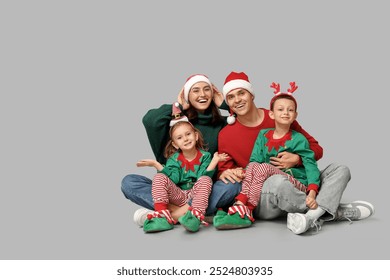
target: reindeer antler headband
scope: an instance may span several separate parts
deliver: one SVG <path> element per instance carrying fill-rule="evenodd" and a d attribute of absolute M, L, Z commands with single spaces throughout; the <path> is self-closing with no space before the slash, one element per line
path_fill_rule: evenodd
<path fill-rule="evenodd" d="M 280 84 L 278 83 L 273 82 L 270 86 L 270 87 L 275 89 L 274 94 L 275 94 L 270 103 L 270 108 L 272 108 L 273 103 L 278 99 L 284 96 L 287 96 L 294 101 L 296 107 L 297 107 L 297 103 L 295 99 L 292 94 L 298 89 L 298 87 L 295 82 L 290 82 L 290 87 L 287 91 L 286 93 L 281 92 L 280 89 Z"/>

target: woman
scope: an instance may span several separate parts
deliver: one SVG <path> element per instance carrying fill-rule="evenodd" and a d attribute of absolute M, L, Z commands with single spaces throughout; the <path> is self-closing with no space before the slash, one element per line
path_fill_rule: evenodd
<path fill-rule="evenodd" d="M 200 130 L 203 135 L 206 146 L 211 154 L 217 153 L 217 145 L 218 133 L 226 125 L 226 118 L 221 115 L 218 108 L 224 109 L 228 109 L 223 96 L 204 74 L 195 74 L 188 78 L 178 96 L 177 104 L 183 113 L 196 128 Z M 172 110 L 172 104 L 165 104 L 158 108 L 149 110 L 143 118 L 143 123 L 146 130 L 150 145 L 157 161 L 163 164 L 167 161 L 164 155 L 164 151 L 165 145 L 169 139 L 170 122 L 174 116 Z M 128 174 L 122 181 L 122 191 L 126 198 L 139 205 L 151 210 L 153 209 L 153 201 L 151 192 L 152 184 L 152 180 L 144 176 L 135 174 Z M 138 209 L 134 216 L 134 220 L 141 226 L 146 217 L 148 211 L 144 209 Z M 177 219 L 184 214 L 186 210 L 170 205 L 169 209 L 173 218 Z"/>

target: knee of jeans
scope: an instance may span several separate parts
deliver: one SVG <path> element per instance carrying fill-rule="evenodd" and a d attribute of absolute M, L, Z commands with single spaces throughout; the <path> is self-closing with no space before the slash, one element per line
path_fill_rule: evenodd
<path fill-rule="evenodd" d="M 328 166 L 322 171 L 326 173 L 325 174 L 333 174 L 337 173 L 337 176 L 340 176 L 340 178 L 344 178 L 344 180 L 349 181 L 350 181 L 351 177 L 351 172 L 348 166 L 341 164 L 336 163 L 332 163 Z"/>
<path fill-rule="evenodd" d="M 337 169 L 344 178 L 345 176 L 345 179 L 349 181 L 351 178 L 351 172 L 349 168 L 345 165 L 339 165 L 338 164 Z"/>
<path fill-rule="evenodd" d="M 124 195 L 128 198 L 128 195 L 127 195 L 129 191 L 130 188 L 131 190 L 131 183 L 130 183 L 132 180 L 133 174 L 128 174 L 130 175 L 126 175 L 122 180 L 121 185 L 121 190 Z"/>
<path fill-rule="evenodd" d="M 225 183 L 221 181 L 218 181 L 213 185 L 211 195 L 214 197 L 222 198 L 223 197 L 235 197 L 241 190 L 241 183 L 231 183 L 225 184 Z"/>
<path fill-rule="evenodd" d="M 291 188 L 292 184 L 291 183 L 286 176 L 281 175 L 277 174 L 279 175 L 274 175 L 270 177 L 265 181 L 262 189 L 262 193 L 270 193 L 277 194 L 287 189 Z"/>

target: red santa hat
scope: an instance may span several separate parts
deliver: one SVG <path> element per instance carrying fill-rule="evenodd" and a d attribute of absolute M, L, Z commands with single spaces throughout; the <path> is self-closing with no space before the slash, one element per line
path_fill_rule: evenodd
<path fill-rule="evenodd" d="M 223 88 L 223 94 L 226 101 L 226 97 L 229 92 L 235 89 L 241 88 L 245 89 L 251 93 L 253 96 L 254 94 L 253 89 L 248 77 L 244 72 L 232 72 L 226 77 L 225 82 Z"/>
<path fill-rule="evenodd" d="M 188 101 L 188 96 L 191 89 L 193 85 L 199 82 L 204 82 L 208 83 L 212 88 L 212 85 L 208 77 L 202 74 L 197 74 L 190 76 L 186 81 L 186 82 L 184 86 L 184 95 L 185 101 L 189 102 Z"/>
<path fill-rule="evenodd" d="M 188 118 L 183 114 L 179 106 L 179 104 L 180 103 L 176 102 L 172 105 L 172 118 L 170 122 L 170 127 L 171 127 L 177 123 L 181 121 L 189 122 Z"/>
<path fill-rule="evenodd" d="M 292 100 L 295 104 L 295 108 L 297 108 L 297 103 L 295 99 L 292 94 L 293 94 L 298 87 L 295 83 L 296 82 L 290 82 L 290 88 L 284 93 L 280 91 L 280 84 L 278 83 L 273 82 L 270 86 L 270 87 L 275 89 L 274 94 L 275 94 L 273 98 L 271 99 L 270 104 L 270 109 L 272 109 L 273 104 L 276 100 L 280 98 L 287 97 Z"/>

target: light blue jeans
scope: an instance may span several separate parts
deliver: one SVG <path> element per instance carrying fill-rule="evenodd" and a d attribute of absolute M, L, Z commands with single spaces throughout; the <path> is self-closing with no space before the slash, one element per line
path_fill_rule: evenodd
<path fill-rule="evenodd" d="M 306 194 L 297 190 L 288 180 L 284 175 L 274 175 L 267 179 L 263 186 L 260 203 L 254 212 L 254 216 L 259 219 L 274 219 L 286 215 L 286 213 L 305 213 L 308 209 L 305 202 Z M 332 220 L 338 208 L 343 193 L 351 177 L 349 168 L 343 165 L 333 163 L 321 171 L 321 187 L 318 195 L 316 199 L 319 206 L 327 212 L 322 218 L 326 220 Z M 144 176 L 135 174 L 131 174 L 124 177 L 122 181 L 122 191 L 126 198 L 130 200 L 136 204 L 149 209 L 153 209 L 153 201 L 151 193 L 152 180 Z M 230 183 L 226 184 L 220 180 L 214 183 L 210 197 L 206 215 L 214 215 L 218 208 L 225 208 L 233 204 L 235 198 L 241 190 L 241 183 Z"/>

